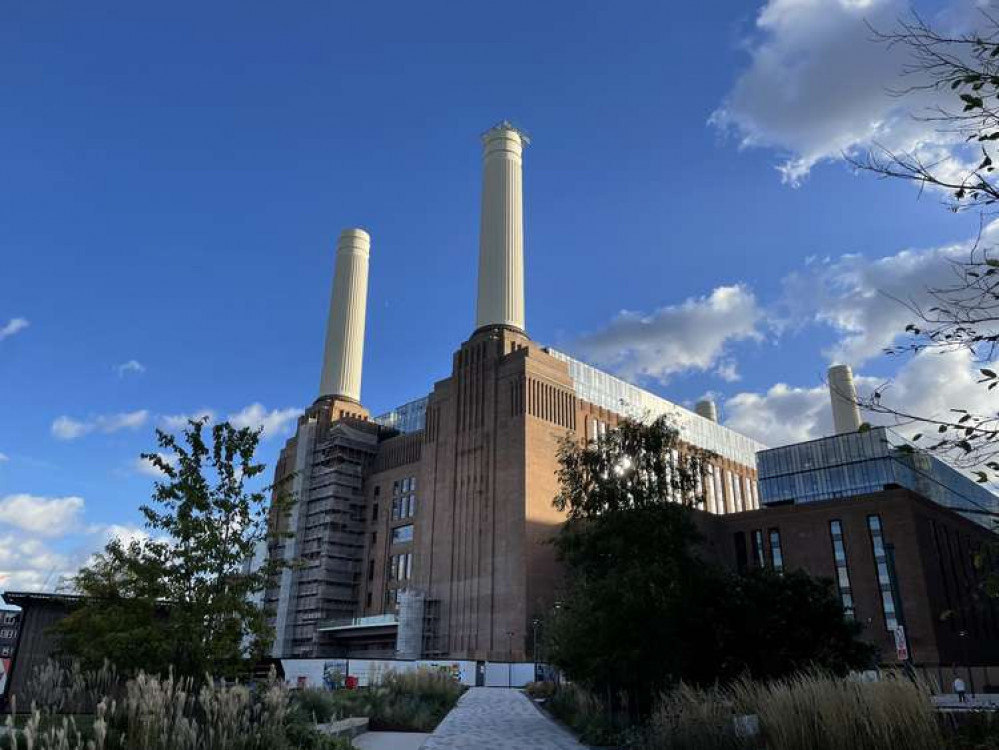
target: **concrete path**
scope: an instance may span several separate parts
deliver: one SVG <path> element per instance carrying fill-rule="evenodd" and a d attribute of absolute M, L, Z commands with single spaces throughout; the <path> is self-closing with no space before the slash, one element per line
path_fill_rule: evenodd
<path fill-rule="evenodd" d="M 425 733 L 407 732 L 367 732 L 352 739 L 354 747 L 360 750 L 418 750 L 429 735 Z"/>
<path fill-rule="evenodd" d="M 525 749 L 548 750 L 585 750 L 583 746 L 568 732 L 539 711 L 521 691 L 502 688 L 471 688 L 462 697 L 458 703 L 422 746 L 424 750 L 453 749 L 486 750 L 518 750 Z"/>

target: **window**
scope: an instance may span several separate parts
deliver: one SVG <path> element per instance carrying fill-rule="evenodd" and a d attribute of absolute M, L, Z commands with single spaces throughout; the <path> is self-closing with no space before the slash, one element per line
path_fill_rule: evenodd
<path fill-rule="evenodd" d="M 369 560 L 368 573 L 367 577 L 369 581 L 373 579 L 374 575 L 375 564 L 375 560 L 373 558 Z"/>
<path fill-rule="evenodd" d="M 11 646 L 4 646 L 0 648 L 0 657 L 10 657 L 11 653 Z"/>
<path fill-rule="evenodd" d="M 375 503 L 372 507 L 372 521 L 377 521 L 378 519 L 378 512 L 379 508 L 377 503 Z"/>
<path fill-rule="evenodd" d="M 746 573 L 747 567 L 746 541 L 744 532 L 740 531 L 734 533 L 733 538 L 735 549 L 736 561 L 737 569 L 740 574 Z"/>
<path fill-rule="evenodd" d="M 874 556 L 878 581 L 882 602 L 882 607 L 887 631 L 894 632 L 898 626 L 896 604 L 893 591 L 892 580 L 880 516 L 871 514 L 867 519 Z"/>
<path fill-rule="evenodd" d="M 366 595 L 366 606 L 367 608 L 371 608 L 372 604 L 372 592 L 368 591 Z"/>
<path fill-rule="evenodd" d="M 783 561 L 781 541 L 779 529 L 773 528 L 769 530 L 769 537 L 771 552 L 772 565 L 774 570 L 781 573 L 783 569 Z"/>
<path fill-rule="evenodd" d="M 837 520 L 830 520 L 829 526 L 836 572 L 836 580 L 845 616 L 849 619 L 855 618 L 855 609 L 847 563 L 841 522 Z"/>
<path fill-rule="evenodd" d="M 397 527 L 392 530 L 392 542 L 395 543 L 411 542 L 413 538 L 413 524 L 403 526 Z"/>
<path fill-rule="evenodd" d="M 412 553 L 403 553 L 398 555 L 394 555 L 390 557 L 390 580 L 397 581 L 407 581 L 411 579 L 412 573 Z"/>
<path fill-rule="evenodd" d="M 765 556 L 763 534 L 762 530 L 757 529 L 752 532 L 753 562 L 757 567 L 762 568 L 766 566 Z"/>
<path fill-rule="evenodd" d="M 17 613 L 6 613 L 4 617 L 4 624 L 15 624 L 17 620 Z"/>
<path fill-rule="evenodd" d="M 371 545 L 374 546 L 377 542 L 377 531 L 372 531 L 371 534 Z"/>
<path fill-rule="evenodd" d="M 7 639 L 12 639 L 15 635 L 15 631 L 12 629 L 2 629 L 0 632 L 0 638 Z"/>

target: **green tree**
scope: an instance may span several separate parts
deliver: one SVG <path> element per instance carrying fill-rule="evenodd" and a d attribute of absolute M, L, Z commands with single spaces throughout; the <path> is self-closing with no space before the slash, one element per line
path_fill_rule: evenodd
<path fill-rule="evenodd" d="M 83 597 L 79 606 L 57 626 L 63 653 L 93 666 L 110 657 L 122 669 L 163 672 L 171 666 L 179 674 L 225 676 L 239 673 L 246 659 L 262 656 L 271 638 L 263 609 L 253 601 L 281 563 L 269 560 L 253 571 L 247 565 L 260 541 L 266 539 L 269 489 L 249 490 L 246 485 L 266 469 L 254 459 L 261 431 L 248 428 L 237 429 L 227 422 L 213 425 L 206 441 L 207 419 L 189 421 L 181 439 L 157 429 L 158 452 L 141 455 L 164 475 L 155 485 L 152 502 L 141 507 L 151 538 L 126 545 L 115 539 L 73 578 L 76 591 Z M 279 488 L 274 493 L 275 512 L 281 512 L 289 502 Z"/>
<path fill-rule="evenodd" d="M 648 424 L 628 420 L 599 440 L 583 444 L 567 439 L 560 453 L 560 491 L 554 504 L 569 517 L 554 542 L 569 574 L 565 592 L 546 625 L 548 659 L 601 695 L 627 694 L 630 706 L 642 714 L 657 693 L 681 680 L 705 685 L 747 674 L 770 677 L 812 665 L 841 671 L 870 664 L 871 648 L 855 642 L 858 626 L 845 622 L 842 607 L 826 582 L 817 582 L 802 573 L 784 575 L 757 573 L 742 578 L 721 568 L 704 555 L 693 509 L 702 504 L 710 454 L 681 444 L 676 430 L 662 417 Z"/>

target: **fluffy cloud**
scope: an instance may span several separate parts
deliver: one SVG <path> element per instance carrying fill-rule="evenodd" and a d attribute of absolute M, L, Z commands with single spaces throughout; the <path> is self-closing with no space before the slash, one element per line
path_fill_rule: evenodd
<path fill-rule="evenodd" d="M 2 327 L 0 327 L 0 340 L 10 337 L 21 331 L 29 326 L 29 320 L 18 317 L 12 319 Z"/>
<path fill-rule="evenodd" d="M 64 440 L 73 440 L 95 431 L 106 433 L 111 433 L 126 429 L 135 429 L 144 425 L 150 416 L 148 410 L 136 410 L 138 411 L 108 415 L 100 415 L 90 420 L 80 421 L 64 415 L 57 418 L 51 426 L 52 433 L 56 438 Z"/>
<path fill-rule="evenodd" d="M 705 297 L 691 298 L 679 305 L 663 307 L 648 315 L 624 310 L 606 327 L 575 342 L 574 350 L 599 365 L 611 368 L 627 379 L 653 379 L 665 382 L 672 375 L 688 370 L 715 371 L 722 379 L 731 381 L 739 378 L 734 363 L 727 355 L 729 343 L 762 337 L 758 329 L 764 315 L 752 292 L 742 285 L 721 286 Z"/>
<path fill-rule="evenodd" d="M 123 377 L 127 374 L 132 373 L 137 374 L 141 374 L 146 371 L 146 367 L 135 359 L 133 359 L 117 365 L 113 368 L 119 378 Z"/>
<path fill-rule="evenodd" d="M 796 184 L 819 162 L 861 152 L 876 144 L 897 152 L 915 152 L 935 163 L 952 155 L 961 138 L 913 116 L 939 105 L 954 105 L 951 91 L 924 90 L 900 98 L 891 92 L 923 82 L 915 73 L 903 75 L 910 60 L 908 51 L 900 46 L 889 48 L 872 40 L 871 27 L 889 32 L 910 10 L 905 0 L 768 0 L 757 16 L 755 33 L 746 45 L 751 60 L 710 120 L 722 130 L 735 133 L 744 147 L 770 147 L 785 155 L 778 168 L 786 182 Z M 951 10 L 935 19 L 946 31 L 965 30 L 979 19 L 966 2 L 953 0 Z"/>
<path fill-rule="evenodd" d="M 84 507 L 84 500 L 79 497 L 48 498 L 26 494 L 13 494 L 0 498 L 0 524 L 14 527 L 44 536 L 61 536 L 76 527 Z"/>
<path fill-rule="evenodd" d="M 725 401 L 723 409 L 725 425 L 772 447 L 827 436 L 833 433 L 829 392 L 825 383 L 795 387 L 779 382 L 764 393 L 740 392 Z M 929 352 L 923 352 L 907 361 L 883 390 L 883 402 L 891 407 L 927 418 L 947 415 L 950 409 L 960 408 L 979 413 L 988 413 L 995 407 L 988 392 L 979 382 L 979 366 L 965 350 L 942 356 Z M 862 414 L 864 420 L 874 424 L 888 424 L 907 437 L 925 430 L 925 426 L 896 422 L 890 415 Z M 886 378 L 858 374 L 855 379 L 859 393 L 864 396 L 885 385 Z"/>
<path fill-rule="evenodd" d="M 0 453 L 0 464 L 4 463 L 8 461 L 9 461 L 9 457 L 5 454 L 1 452 Z"/>
<path fill-rule="evenodd" d="M 261 403 L 253 403 L 238 412 L 229 415 L 227 419 L 236 428 L 250 427 L 255 428 L 262 428 L 261 438 L 265 439 L 289 432 L 290 425 L 296 421 L 303 411 L 299 408 L 293 408 L 267 410 Z"/>
<path fill-rule="evenodd" d="M 84 558 L 55 551 L 47 543 L 35 538 L 24 538 L 9 534 L 0 537 L 0 588 L 6 590 L 51 591 L 59 587 L 69 577 L 73 575 Z"/>
<path fill-rule="evenodd" d="M 829 324 L 840 336 L 838 342 L 824 353 L 832 360 L 858 365 L 883 353 L 904 331 L 906 324 L 915 322 L 915 316 L 902 302 L 913 302 L 925 308 L 934 305 L 926 289 L 954 284 L 955 279 L 952 262 L 969 260 L 973 243 L 969 241 L 925 250 L 905 250 L 890 256 L 873 259 L 860 255 L 845 255 L 838 258 L 810 262 L 806 269 L 785 276 L 783 297 L 779 306 L 782 317 L 797 323 L 816 322 Z M 999 243 L 999 221 L 994 221 L 983 229 L 980 241 L 984 246 Z"/>

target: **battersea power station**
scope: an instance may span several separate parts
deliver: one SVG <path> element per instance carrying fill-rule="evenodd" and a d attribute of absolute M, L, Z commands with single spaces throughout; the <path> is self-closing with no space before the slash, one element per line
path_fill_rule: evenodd
<path fill-rule="evenodd" d="M 756 453 L 763 446 L 718 424 L 714 403 L 703 401 L 690 411 L 531 339 L 525 318 L 522 177 L 526 135 L 504 121 L 484 134 L 477 305 L 468 338 L 457 346 L 448 378 L 419 386 L 427 395 L 381 416 L 371 416 L 362 399 L 362 367 L 370 251 L 378 245 L 363 229 L 347 229 L 339 235 L 318 397 L 299 419 L 295 433 L 281 451 L 274 480 L 294 496 L 290 511 L 271 514 L 272 528 L 290 533 L 273 539 L 266 553 L 291 563 L 268 586 L 264 601 L 275 631 L 273 656 L 287 658 L 338 656 L 523 661 L 530 659 L 533 622 L 555 604 L 561 574 L 550 539 L 564 519 L 551 503 L 557 492 L 558 447 L 566 435 L 580 440 L 596 438 L 626 416 L 669 414 L 686 443 L 713 451 L 716 457 L 706 482 L 706 511 L 717 515 L 757 509 Z"/>

